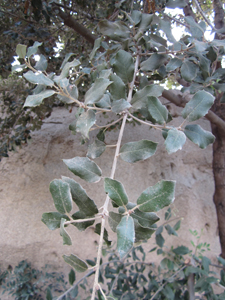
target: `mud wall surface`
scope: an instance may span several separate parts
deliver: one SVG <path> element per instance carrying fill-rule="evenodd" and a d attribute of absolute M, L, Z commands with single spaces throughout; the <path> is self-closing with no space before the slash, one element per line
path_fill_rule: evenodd
<path fill-rule="evenodd" d="M 62 160 L 79 156 L 85 156 L 87 151 L 88 143 L 82 145 L 80 134 L 72 135 L 68 128 L 69 124 L 74 120 L 75 112 L 70 113 L 66 108 L 56 108 L 50 118 L 46 119 L 42 129 L 32 134 L 32 142 L 11 154 L 9 158 L 3 158 L 0 164 L 0 197 L 1 201 L 0 220 L 1 232 L 0 245 L 1 249 L 0 256 L 0 264 L 4 267 L 13 266 L 23 259 L 27 259 L 37 267 L 41 267 L 48 263 L 56 266 L 60 269 L 66 271 L 70 269 L 63 261 L 62 255 L 74 253 L 82 258 L 92 258 L 96 256 L 98 236 L 94 232 L 92 227 L 83 232 L 79 232 L 76 228 L 67 228 L 73 240 L 73 246 L 64 246 L 58 230 L 50 231 L 41 221 L 43 212 L 56 211 L 49 190 L 49 183 L 54 179 L 63 176 L 72 177 L 84 187 L 89 195 L 99 207 L 105 202 L 105 194 L 103 190 L 103 180 L 96 184 L 90 184 L 78 178 L 69 171 Z M 212 172 L 212 147 L 208 146 L 204 151 L 200 149 L 188 140 L 181 151 L 168 155 L 163 144 L 164 140 L 159 133 L 144 126 L 135 126 L 131 124 L 126 126 L 123 143 L 130 141 L 137 141 L 141 139 L 149 139 L 159 143 L 156 154 L 145 161 L 130 164 L 120 160 L 119 161 L 115 179 L 122 181 L 128 194 L 130 202 L 135 202 L 143 190 L 163 179 L 177 181 L 175 202 L 171 206 L 174 218 L 183 217 L 182 225 L 179 231 L 179 238 L 169 238 L 168 242 L 172 244 L 191 246 L 190 241 L 193 237 L 189 234 L 189 229 L 200 232 L 203 228 L 202 242 L 211 243 L 211 255 L 219 255 L 220 251 L 215 210 L 213 202 L 214 184 Z M 95 160 L 102 170 L 104 176 L 109 176 L 114 154 L 114 148 L 108 148 L 100 158 Z M 107 144 L 116 144 L 118 132 L 111 131 L 106 140 Z M 206 120 L 201 120 L 199 124 L 206 130 L 210 130 L 210 123 Z M 149 250 L 154 242 L 154 238 L 144 246 Z M 101 119 L 98 124 L 103 124 L 108 119 Z M 177 118 L 175 122 L 180 125 L 181 121 Z"/>

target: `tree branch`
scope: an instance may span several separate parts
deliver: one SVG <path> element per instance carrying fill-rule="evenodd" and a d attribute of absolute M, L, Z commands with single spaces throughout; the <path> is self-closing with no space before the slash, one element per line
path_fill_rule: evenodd
<path fill-rule="evenodd" d="M 184 107 L 188 101 L 186 98 L 181 95 L 183 94 L 177 94 L 173 92 L 170 90 L 164 90 L 162 94 L 162 96 L 177 106 L 182 107 Z M 225 121 L 224 121 L 214 113 L 211 110 L 207 113 L 205 117 L 212 123 L 218 127 L 223 130 L 225 130 Z"/>

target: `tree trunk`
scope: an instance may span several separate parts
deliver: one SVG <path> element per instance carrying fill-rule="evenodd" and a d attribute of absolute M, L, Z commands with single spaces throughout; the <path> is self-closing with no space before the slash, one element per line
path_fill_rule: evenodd
<path fill-rule="evenodd" d="M 221 255 L 225 260 L 225 131 L 219 128 L 211 123 L 212 132 L 215 136 L 215 141 L 213 145 L 213 170 L 215 185 L 215 190 L 213 199 L 216 207 L 219 234 L 221 249 Z M 219 0 L 213 0 L 214 12 L 214 22 L 216 29 L 221 29 L 224 25 L 224 13 L 222 5 Z M 222 119 L 225 120 L 225 105 L 220 103 L 220 100 L 222 96 L 222 93 L 217 92 L 216 99 L 212 109 L 213 112 Z M 221 68 L 221 62 L 217 62 L 217 68 Z M 216 34 L 215 38 L 217 39 L 224 38 Z"/>

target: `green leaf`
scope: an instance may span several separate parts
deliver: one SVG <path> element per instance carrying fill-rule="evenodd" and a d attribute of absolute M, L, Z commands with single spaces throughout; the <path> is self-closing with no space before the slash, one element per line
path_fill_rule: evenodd
<path fill-rule="evenodd" d="M 113 179 L 107 178 L 105 178 L 104 181 L 104 187 L 106 194 L 108 194 L 111 200 L 116 203 L 117 206 L 123 206 L 127 204 L 128 202 L 128 197 L 125 190 L 123 184 L 118 181 Z"/>
<path fill-rule="evenodd" d="M 54 201 L 54 204 L 57 210 L 62 214 L 69 213 L 72 209 L 72 198 L 69 184 L 59 179 L 54 179 L 50 184 L 50 191 Z"/>
<path fill-rule="evenodd" d="M 88 110 L 84 112 L 79 116 L 79 117 L 76 124 L 76 131 L 81 133 L 85 138 L 89 138 L 89 132 L 90 128 L 94 125 L 96 121 L 95 112 L 92 110 Z"/>
<path fill-rule="evenodd" d="M 101 42 L 102 38 L 101 37 L 97 39 L 96 39 L 94 43 L 94 46 L 91 52 L 89 57 L 91 61 L 93 59 L 95 55 L 97 50 L 101 47 Z"/>
<path fill-rule="evenodd" d="M 160 19 L 160 29 L 165 33 L 167 38 L 169 42 L 174 43 L 176 42 L 176 40 L 173 35 L 172 33 L 171 22 L 171 21 L 164 18 L 165 19 Z"/>
<path fill-rule="evenodd" d="M 189 82 L 192 82 L 197 75 L 198 70 L 198 66 L 196 65 L 192 62 L 188 60 L 184 61 L 184 62 L 181 67 L 181 74 L 182 78 Z"/>
<path fill-rule="evenodd" d="M 126 109 L 130 108 L 131 106 L 129 102 L 128 102 L 124 99 L 119 99 L 121 100 L 113 101 L 112 106 L 112 111 L 117 114 L 120 113 Z"/>
<path fill-rule="evenodd" d="M 198 91 L 186 105 L 183 110 L 182 113 L 182 115 L 184 119 L 188 119 L 188 121 L 194 121 L 206 115 L 213 104 L 214 102 L 214 96 L 213 96 L 209 93 L 205 91 Z"/>
<path fill-rule="evenodd" d="M 76 54 L 74 53 L 70 53 L 72 52 L 66 54 L 64 59 L 61 65 L 60 70 L 62 70 L 63 69 L 65 65 L 71 57 L 72 56 Z"/>
<path fill-rule="evenodd" d="M 76 279 L 76 277 L 75 273 L 73 269 L 72 268 L 68 276 L 69 278 L 69 284 L 72 285 L 73 285 Z"/>
<path fill-rule="evenodd" d="M 101 178 L 102 172 L 100 168 L 92 161 L 86 157 L 74 157 L 76 158 L 68 159 L 64 159 L 63 161 L 67 166 L 71 172 L 72 172 L 76 175 L 85 180 L 88 182 L 98 182 Z"/>
<path fill-rule="evenodd" d="M 80 272 L 85 272 L 88 268 L 88 266 L 85 261 L 82 260 L 75 255 L 72 254 L 68 256 L 67 255 L 63 255 L 63 258 L 65 262 L 69 264 L 69 265 L 75 269 L 75 271 Z"/>
<path fill-rule="evenodd" d="M 124 22 L 120 21 L 111 22 L 107 20 L 102 20 L 104 21 L 100 21 L 98 25 L 99 27 L 100 32 L 104 35 L 110 37 L 112 40 L 121 41 L 130 37 L 130 31 L 126 24 Z"/>
<path fill-rule="evenodd" d="M 198 24 L 194 19 L 192 16 L 189 16 L 185 17 L 185 21 L 191 26 L 189 26 L 189 30 L 193 37 L 199 40 L 203 40 L 202 39 L 204 35 L 204 31 L 206 31 L 202 28 L 201 23 Z"/>
<path fill-rule="evenodd" d="M 145 241 L 149 239 L 150 237 L 151 239 L 152 234 L 155 233 L 155 229 L 153 228 L 145 228 L 139 224 L 139 223 L 134 217 L 135 231 L 135 242 L 137 243 L 141 241 Z"/>
<path fill-rule="evenodd" d="M 142 17 L 142 13 L 141 12 L 137 10 L 133 10 L 131 13 L 131 16 L 132 22 L 135 26 L 136 25 L 139 23 L 140 23 Z"/>
<path fill-rule="evenodd" d="M 131 217 L 137 220 L 139 225 L 143 228 L 151 228 L 151 230 L 153 226 L 151 226 L 161 219 L 154 213 L 152 212 L 143 212 L 138 209 L 136 209 L 131 213 Z M 126 206 L 128 211 L 134 208 L 137 205 L 134 203 L 128 202 L 128 204 Z M 119 211 L 122 215 L 125 211 L 124 207 L 120 207 L 119 210 Z"/>
<path fill-rule="evenodd" d="M 42 43 L 40 43 L 36 41 L 35 41 L 33 45 L 34 46 L 29 47 L 27 51 L 27 57 L 29 58 L 33 55 L 37 53 L 38 49 L 38 47 L 42 45 Z"/>
<path fill-rule="evenodd" d="M 146 30 L 147 30 L 153 19 L 154 14 L 150 14 L 142 13 L 141 15 L 141 19 L 140 24 L 139 24 L 137 33 L 134 37 L 135 41 L 136 40 L 141 37 Z M 135 15 L 136 15 L 136 18 L 134 19 L 139 18 L 138 11 Z M 134 12 L 132 12 L 132 20 L 134 16 L 134 13 Z"/>
<path fill-rule="evenodd" d="M 46 300 L 52 300 L 53 298 L 50 288 L 48 286 L 46 296 Z"/>
<path fill-rule="evenodd" d="M 125 99 L 126 97 L 126 92 L 125 85 L 121 78 L 115 74 L 111 74 L 110 79 L 112 82 L 112 83 L 109 87 L 109 89 L 111 96 L 113 100 Z"/>
<path fill-rule="evenodd" d="M 82 231 L 87 230 L 85 229 L 93 225 L 95 221 L 96 220 L 86 220 L 88 221 L 79 222 L 75 222 L 71 224 L 76 227 L 78 230 L 82 232 Z M 81 220 L 89 219 L 95 216 L 88 216 L 82 211 L 79 211 L 75 212 L 72 216 L 72 218 L 75 220 L 79 220 L 83 219 Z"/>
<path fill-rule="evenodd" d="M 155 185 L 151 187 L 149 187 L 144 191 L 142 193 L 138 199 L 137 200 L 138 208 L 140 211 L 147 212 L 156 212 L 169 205 L 173 202 L 174 198 L 175 188 L 175 181 L 166 181 L 162 180 Z"/>
<path fill-rule="evenodd" d="M 115 213 L 111 211 L 110 213 L 109 211 L 109 215 L 108 219 L 109 225 L 113 232 L 116 232 L 116 229 L 121 220 L 123 216 L 121 214 Z"/>
<path fill-rule="evenodd" d="M 185 135 L 193 142 L 199 146 L 200 148 L 205 149 L 209 144 L 213 143 L 215 139 L 214 135 L 210 132 L 206 131 L 196 124 L 191 124 L 193 125 L 187 125 L 184 130 Z"/>
<path fill-rule="evenodd" d="M 108 233 L 105 227 L 104 230 L 103 238 L 107 245 L 108 246 L 112 245 L 111 244 L 111 240 L 110 242 L 108 238 Z M 101 231 L 101 223 L 99 223 L 95 225 L 95 231 L 93 231 L 99 235 L 100 235 Z"/>
<path fill-rule="evenodd" d="M 165 5 L 167 6 L 165 7 L 172 8 L 185 8 L 183 7 L 187 6 L 187 4 L 185 0 L 169 0 Z"/>
<path fill-rule="evenodd" d="M 180 255 L 185 255 L 189 253 L 190 252 L 189 248 L 188 248 L 184 246 L 178 246 L 178 247 L 172 250 L 175 254 Z"/>
<path fill-rule="evenodd" d="M 141 70 L 145 72 L 149 71 L 153 71 L 157 69 L 167 61 L 168 57 L 169 56 L 165 54 L 161 54 L 153 53 L 149 58 L 141 63 Z"/>
<path fill-rule="evenodd" d="M 156 240 L 156 244 L 161 248 L 162 248 L 165 242 L 165 240 L 161 234 L 158 234 L 155 236 Z"/>
<path fill-rule="evenodd" d="M 92 144 L 88 146 L 88 150 L 87 155 L 89 158 L 94 159 L 101 156 L 101 154 L 105 151 L 106 147 L 105 143 L 99 140 L 100 139 L 95 139 L 95 140 Z"/>
<path fill-rule="evenodd" d="M 133 246 L 133 245 L 135 238 L 134 222 L 132 217 L 128 216 L 123 216 L 118 226 L 117 227 L 117 250 L 121 259 L 130 251 Z"/>
<path fill-rule="evenodd" d="M 33 71 L 29 71 L 26 73 L 22 75 L 27 79 L 25 80 L 27 80 L 32 83 L 35 84 L 41 84 L 43 85 L 52 87 L 54 84 L 54 82 L 49 78 L 42 73 L 34 73 Z"/>
<path fill-rule="evenodd" d="M 69 72 L 71 68 L 74 68 L 80 65 L 80 61 L 76 59 L 73 60 L 73 61 L 65 63 L 59 76 L 55 76 L 53 79 L 55 83 L 56 82 L 58 85 L 60 82 L 60 81 L 69 76 Z"/>
<path fill-rule="evenodd" d="M 143 140 L 135 142 L 130 142 L 123 145 L 120 150 L 120 158 L 127 162 L 132 163 L 142 160 L 144 160 L 152 156 L 156 151 L 157 145 L 158 144 L 148 140 Z"/>
<path fill-rule="evenodd" d="M 127 52 L 123 50 L 119 50 L 115 57 L 115 59 L 113 65 L 113 69 L 116 74 L 120 77 L 125 84 L 132 81 L 133 80 L 134 68 L 134 63 L 133 58 L 130 53 Z"/>
<path fill-rule="evenodd" d="M 98 211 L 97 207 L 93 200 L 89 198 L 82 186 L 74 180 L 70 178 L 62 176 L 62 180 L 68 184 L 69 184 L 72 197 L 72 199 L 76 204 L 80 210 L 82 212 L 86 215 L 84 216 L 92 216 L 99 212 Z"/>
<path fill-rule="evenodd" d="M 169 72 L 173 71 L 180 67 L 182 64 L 182 60 L 177 58 L 172 58 L 168 63 L 166 66 L 166 71 Z"/>
<path fill-rule="evenodd" d="M 174 128 L 169 130 L 165 141 L 165 146 L 168 153 L 169 154 L 173 153 L 180 149 L 181 150 L 186 140 L 186 138 L 185 134 L 181 131 L 178 130 Z"/>
<path fill-rule="evenodd" d="M 72 245 L 72 243 L 71 239 L 69 235 L 66 231 L 64 227 L 64 225 L 67 220 L 63 218 L 61 219 L 60 228 L 60 235 L 62 236 L 63 240 L 63 245 Z"/>
<path fill-rule="evenodd" d="M 47 213 L 43 213 L 41 221 L 51 230 L 56 230 L 54 229 L 60 228 L 61 218 L 63 218 L 67 220 L 69 220 L 69 218 L 65 215 L 58 212 L 51 212 Z"/>
<path fill-rule="evenodd" d="M 175 230 L 174 231 L 174 227 L 173 229 L 168 223 L 166 226 L 165 224 L 165 229 L 166 229 L 169 235 L 173 235 L 178 236 Z"/>
<path fill-rule="evenodd" d="M 47 60 L 44 55 L 40 54 L 42 55 L 39 55 L 39 59 L 36 63 L 34 67 L 35 69 L 41 71 L 45 71 L 47 68 L 47 64 L 48 66 Z"/>
<path fill-rule="evenodd" d="M 104 108 L 108 109 L 111 108 L 111 103 L 109 94 L 104 94 L 102 98 L 97 102 L 95 103 L 96 107 Z"/>
<path fill-rule="evenodd" d="M 16 53 L 19 57 L 20 58 L 25 58 L 26 56 L 26 51 L 27 47 L 26 45 L 18 44 L 16 48 Z"/>
<path fill-rule="evenodd" d="M 85 97 L 85 102 L 83 102 L 87 105 L 88 104 L 93 104 L 97 102 L 101 99 L 105 92 L 108 86 L 113 82 L 108 79 L 104 78 L 100 77 L 102 78 L 97 78 L 96 80 L 89 90 L 86 92 Z"/>
<path fill-rule="evenodd" d="M 145 108 L 146 107 L 147 97 L 150 96 L 158 97 L 162 95 L 162 91 L 165 89 L 161 86 L 155 85 L 150 85 L 146 86 L 141 90 L 135 93 L 132 99 L 131 103 L 134 108 L 137 109 Z"/>
<path fill-rule="evenodd" d="M 60 85 L 63 89 L 63 91 L 67 94 L 69 94 L 73 99 L 70 99 L 72 98 L 65 96 L 61 95 L 57 95 L 57 96 L 60 100 L 61 101 L 67 104 L 71 104 L 75 102 L 74 101 L 73 98 L 74 99 L 78 100 L 78 90 L 77 86 L 69 84 L 69 80 L 66 79 L 68 78 L 64 78 L 67 80 L 61 80 Z M 68 85 L 63 86 L 63 82 L 67 83 L 65 82 L 68 81 L 68 84 Z"/>
<path fill-rule="evenodd" d="M 51 90 L 43 90 L 45 91 L 38 93 L 40 94 L 29 95 L 26 99 L 25 104 L 24 102 L 24 107 L 34 107 L 40 105 L 42 103 L 43 99 L 47 98 L 53 95 L 54 93 L 55 95 L 55 91 Z"/>
<path fill-rule="evenodd" d="M 179 220 L 173 227 L 174 230 L 178 231 L 180 227 L 181 223 L 181 220 Z"/>
<path fill-rule="evenodd" d="M 151 96 L 149 97 L 147 97 L 147 107 L 149 112 L 152 117 L 158 124 L 162 124 L 166 123 L 166 122 L 168 118 L 168 111 L 166 107 L 160 102 L 158 98 Z"/>

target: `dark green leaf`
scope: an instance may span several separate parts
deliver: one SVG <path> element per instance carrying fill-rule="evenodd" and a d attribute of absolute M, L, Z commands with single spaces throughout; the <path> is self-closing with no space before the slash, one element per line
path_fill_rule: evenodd
<path fill-rule="evenodd" d="M 79 231 L 83 231 L 87 228 L 93 225 L 95 221 L 96 220 L 86 220 L 88 221 L 79 222 L 75 222 L 71 224 L 76 227 Z M 80 220 L 89 219 L 94 216 L 88 216 L 82 211 L 79 211 L 75 212 L 72 216 L 72 218 L 75 220 Z"/>
<path fill-rule="evenodd" d="M 89 138 L 89 132 L 90 128 L 94 125 L 96 121 L 95 112 L 92 110 L 88 110 L 84 112 L 78 117 L 78 119 L 76 125 L 76 131 L 81 133 L 84 137 Z"/>
<path fill-rule="evenodd" d="M 73 285 L 76 279 L 76 277 L 75 273 L 73 269 L 72 268 L 68 276 L 69 277 L 69 281 L 70 285 Z"/>
<path fill-rule="evenodd" d="M 93 104 L 97 102 L 101 99 L 105 92 L 108 86 L 113 82 L 108 79 L 104 78 L 100 77 L 102 78 L 97 78 L 96 80 L 89 90 L 86 92 L 85 97 L 85 104 Z"/>
<path fill-rule="evenodd" d="M 217 259 L 219 262 L 220 263 L 225 267 L 225 259 L 219 256 L 218 255 Z"/>
<path fill-rule="evenodd" d="M 52 87 L 54 84 L 54 82 L 52 80 L 42 73 L 39 73 L 37 74 L 32 71 L 28 71 L 27 73 L 23 74 L 23 75 L 26 79 L 27 80 L 32 83 L 35 84 L 41 84 L 43 85 Z"/>
<path fill-rule="evenodd" d="M 63 245 L 72 245 L 72 243 L 71 239 L 69 235 L 66 231 L 64 227 L 64 225 L 67 220 L 63 218 L 61 219 L 60 228 L 60 235 L 62 236 L 63 240 Z"/>
<path fill-rule="evenodd" d="M 101 47 L 101 42 L 102 38 L 101 37 L 97 39 L 96 39 L 94 43 L 94 46 L 91 53 L 90 54 L 90 60 L 92 60 L 93 59 L 95 55 L 97 50 Z"/>
<path fill-rule="evenodd" d="M 128 216 L 123 216 L 118 226 L 117 227 L 117 250 L 121 259 L 130 251 L 133 246 L 133 245 L 135 238 L 134 222 L 132 217 Z"/>
<path fill-rule="evenodd" d="M 108 233 L 105 227 L 104 230 L 103 238 L 107 245 L 108 246 L 112 245 L 111 244 L 111 240 L 110 242 L 108 238 Z M 101 231 L 101 223 L 99 223 L 95 225 L 95 231 L 93 231 L 99 235 L 100 235 Z"/>
<path fill-rule="evenodd" d="M 72 198 L 69 184 L 59 179 L 54 179 L 50 184 L 50 191 L 52 195 L 56 209 L 62 214 L 69 213 L 72 209 Z"/>
<path fill-rule="evenodd" d="M 173 202 L 174 198 L 175 188 L 175 182 L 173 181 L 166 181 L 162 180 L 155 185 L 146 189 L 137 200 L 138 208 L 140 211 L 147 212 L 156 212 L 160 210 L 164 207 L 169 205 Z"/>
<path fill-rule="evenodd" d="M 141 241 L 145 241 L 149 239 L 150 237 L 151 239 L 152 234 L 155 233 L 155 229 L 154 228 L 150 229 L 151 228 L 146 228 L 142 227 L 136 219 L 134 219 L 135 229 L 135 241 L 136 243 Z"/>
<path fill-rule="evenodd" d="M 63 218 L 69 220 L 69 218 L 65 215 L 58 212 L 51 212 L 47 213 L 43 213 L 41 221 L 51 230 L 54 230 L 60 228 L 61 218 Z"/>
<path fill-rule="evenodd" d="M 178 230 L 179 230 L 181 224 L 181 220 L 179 220 L 173 227 L 173 229 L 177 231 Z"/>
<path fill-rule="evenodd" d="M 183 7 L 187 6 L 187 4 L 185 0 L 169 0 L 166 4 L 165 3 L 166 7 L 171 8 L 185 8 Z"/>
<path fill-rule="evenodd" d="M 83 179 L 89 182 L 98 182 L 101 178 L 102 172 L 100 168 L 92 161 L 86 157 L 74 157 L 76 158 L 68 159 L 64 159 L 63 161 L 67 166 L 71 172 Z"/>
<path fill-rule="evenodd" d="M 192 82 L 197 75 L 198 67 L 197 65 L 196 65 L 192 62 L 188 60 L 187 60 L 185 61 L 184 61 L 181 67 L 181 74 L 182 78 L 189 82 Z"/>
<path fill-rule="evenodd" d="M 38 47 L 42 45 L 42 43 L 40 43 L 36 41 L 35 41 L 33 45 L 34 46 L 29 47 L 27 51 L 27 57 L 29 58 L 33 55 L 37 53 L 38 49 Z"/>
<path fill-rule="evenodd" d="M 182 113 L 183 118 L 186 119 L 187 117 L 188 121 L 194 121 L 206 115 L 213 104 L 214 102 L 214 96 L 213 96 L 209 93 L 205 91 L 198 91 L 186 105 L 183 110 Z"/>
<path fill-rule="evenodd" d="M 165 33 L 167 38 L 169 42 L 174 43 L 176 42 L 176 40 L 173 35 L 172 33 L 171 22 L 171 21 L 164 18 L 165 19 L 160 19 L 160 29 Z"/>
<path fill-rule="evenodd" d="M 177 150 L 181 150 L 186 140 L 186 136 L 185 135 L 182 131 L 178 130 L 175 128 L 169 130 L 165 141 L 165 146 L 168 153 L 169 154 L 176 152 Z"/>
<path fill-rule="evenodd" d="M 189 253 L 190 252 L 189 248 L 188 248 L 184 246 L 178 246 L 178 247 L 172 250 L 175 254 L 180 255 L 184 255 Z"/>
<path fill-rule="evenodd" d="M 156 240 L 156 244 L 161 248 L 162 248 L 165 242 L 165 240 L 161 234 L 158 234 L 155 236 Z"/>
<path fill-rule="evenodd" d="M 110 79 L 112 82 L 113 83 L 109 86 L 109 90 L 111 94 L 113 100 L 125 99 L 126 97 L 126 92 L 125 85 L 121 78 L 115 74 L 111 74 Z"/>
<path fill-rule="evenodd" d="M 148 140 L 142 140 L 140 141 L 134 142 L 130 142 L 123 145 L 120 150 L 120 156 L 123 160 L 127 162 L 132 163 L 142 160 L 144 160 L 154 155 L 158 144 Z"/>
<path fill-rule="evenodd" d="M 111 211 L 110 210 L 108 220 L 110 228 L 111 228 L 113 232 L 116 232 L 116 229 L 121 220 L 123 216 L 121 214 L 115 213 Z"/>
<path fill-rule="evenodd" d="M 130 34 L 130 30 L 129 29 L 125 23 L 121 21 L 111 22 L 107 20 L 102 20 L 104 21 L 100 21 L 98 25 L 99 25 L 100 32 L 104 35 L 109 37 L 114 40 L 119 41 L 129 38 Z"/>
<path fill-rule="evenodd" d="M 131 102 L 132 106 L 136 109 L 141 109 L 142 107 L 146 107 L 146 105 L 147 97 L 150 96 L 158 97 L 162 95 L 162 92 L 164 88 L 162 86 L 154 85 L 150 85 L 146 86 L 141 90 L 135 93 L 133 97 Z"/>
<path fill-rule="evenodd" d="M 116 203 L 117 206 L 123 206 L 127 204 L 128 202 L 128 198 L 125 190 L 123 184 L 118 181 L 113 179 L 107 178 L 105 178 L 104 181 L 104 187 L 105 191 L 109 196 L 112 201 Z"/>
<path fill-rule="evenodd" d="M 221 91 L 221 92 L 225 92 L 225 84 L 223 83 L 215 83 L 213 86 L 214 88 Z"/>
<path fill-rule="evenodd" d="M 132 81 L 134 72 L 134 62 L 132 57 L 131 54 L 123 50 L 119 50 L 115 57 L 115 59 L 113 65 L 114 72 L 120 77 L 125 84 Z"/>
<path fill-rule="evenodd" d="M 174 227 L 173 229 L 168 223 L 166 226 L 165 224 L 165 229 L 166 229 L 169 235 L 173 235 L 178 236 L 175 230 L 174 231 Z"/>
<path fill-rule="evenodd" d="M 99 212 L 98 211 L 97 207 L 93 200 L 88 197 L 85 190 L 83 189 L 81 185 L 74 180 L 70 178 L 62 176 L 62 180 L 67 183 L 69 184 L 73 201 L 74 201 L 79 208 L 85 215 L 86 216 L 92 216 Z"/>
<path fill-rule="evenodd" d="M 88 146 L 88 150 L 87 155 L 89 158 L 94 159 L 101 156 L 101 154 L 105 151 L 106 147 L 105 143 L 99 140 L 100 139 L 95 139 L 95 140 L 92 144 Z"/>
<path fill-rule="evenodd" d="M 149 97 L 147 97 L 147 107 L 149 112 L 152 117 L 158 124 L 162 124 L 166 123 L 166 122 L 168 118 L 168 111 L 166 107 L 160 102 L 158 98 L 151 96 Z"/>
<path fill-rule="evenodd" d="M 117 114 L 120 113 L 126 109 L 130 108 L 131 106 L 129 102 L 128 103 L 125 99 L 121 99 L 119 100 L 113 101 L 112 106 L 112 111 Z"/>
<path fill-rule="evenodd" d="M 144 71 L 153 71 L 157 69 L 167 61 L 168 57 L 169 56 L 165 54 L 161 54 L 153 53 L 147 60 L 142 62 L 141 65 L 141 70 Z"/>
<path fill-rule="evenodd" d="M 71 68 L 74 68 L 80 65 L 80 61 L 76 59 L 74 59 L 74 60 L 70 62 L 66 62 L 62 69 L 62 70 L 59 76 L 56 76 L 53 78 L 56 83 L 59 84 L 60 82 L 60 81 L 69 76 L 69 72 Z"/>
<path fill-rule="evenodd" d="M 166 71 L 169 72 L 173 71 L 180 67 L 182 63 L 182 60 L 177 58 L 172 58 L 168 63 L 166 66 Z"/>
<path fill-rule="evenodd" d="M 49 287 L 48 286 L 46 296 L 46 300 L 52 300 L 53 299 L 51 291 Z"/>
<path fill-rule="evenodd" d="M 131 18 L 133 22 L 131 22 L 135 24 L 133 25 L 136 25 L 140 22 L 142 17 L 142 13 L 141 12 L 137 10 L 133 10 L 131 14 Z"/>
<path fill-rule="evenodd" d="M 144 33 L 147 30 L 153 19 L 154 14 L 150 14 L 142 13 L 141 15 L 141 19 L 140 23 L 138 27 L 138 31 L 136 35 L 134 37 L 135 40 L 139 39 Z M 135 19 L 137 20 L 137 14 L 139 13 L 135 13 L 136 17 Z M 132 15 L 134 16 L 134 11 Z"/>
<path fill-rule="evenodd" d="M 111 104 L 110 97 L 108 94 L 104 94 L 101 99 L 97 102 L 95 103 L 96 107 L 104 108 L 109 109 L 107 108 L 111 108 Z"/>
<path fill-rule="evenodd" d="M 76 270 L 75 271 L 79 272 L 83 272 L 87 270 L 88 268 L 88 266 L 85 261 L 82 260 L 75 255 L 71 254 L 70 256 L 64 255 L 63 254 L 63 258 L 65 261 L 67 263 L 72 267 Z"/>
<path fill-rule="evenodd" d="M 209 144 L 213 143 L 215 139 L 214 135 L 210 132 L 203 130 L 200 125 L 195 124 L 191 124 L 193 125 L 187 125 L 185 128 L 184 132 L 187 137 L 193 142 L 199 146 L 200 148 L 205 149 Z"/>

